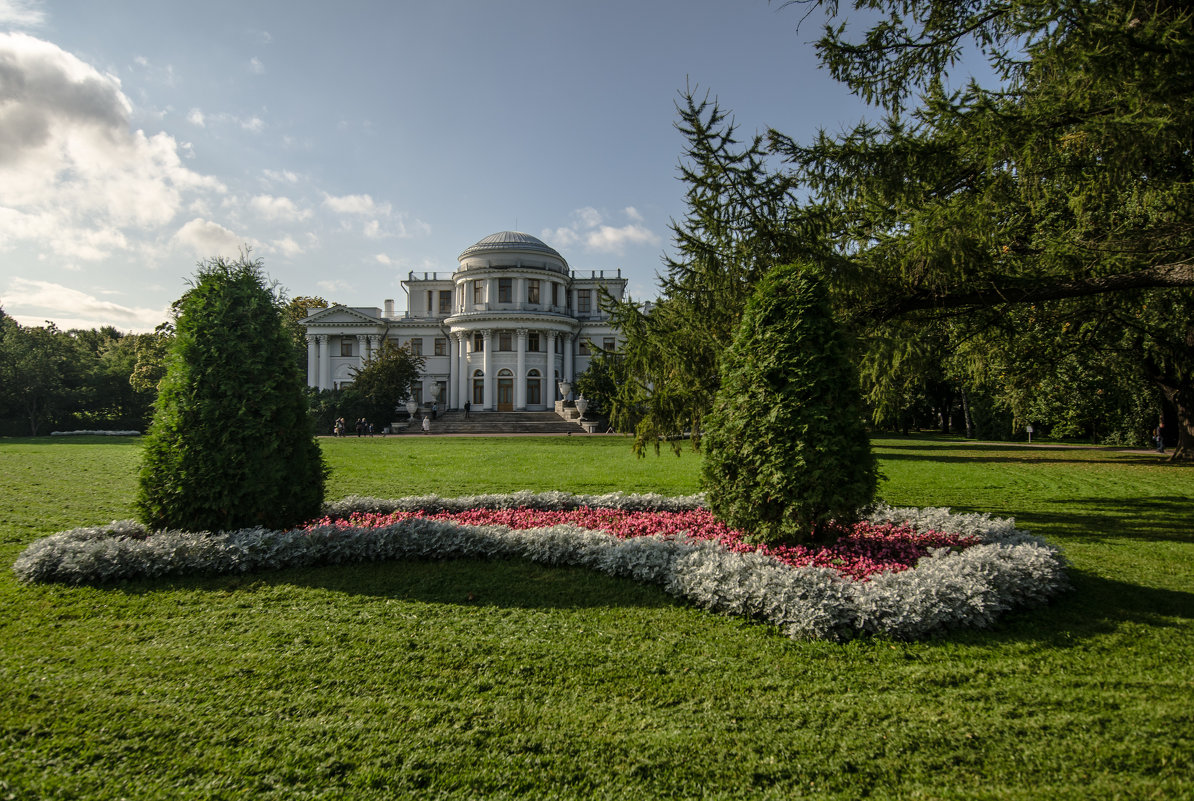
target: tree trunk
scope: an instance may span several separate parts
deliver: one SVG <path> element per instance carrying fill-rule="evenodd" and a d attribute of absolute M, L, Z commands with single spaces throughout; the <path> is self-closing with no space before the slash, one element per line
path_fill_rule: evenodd
<path fill-rule="evenodd" d="M 1175 407 L 1178 423 L 1178 442 L 1170 457 L 1170 461 L 1194 461 L 1194 389 L 1169 387 L 1161 383 L 1162 392 L 1166 398 Z"/>
<path fill-rule="evenodd" d="M 971 417 L 967 391 L 963 382 L 960 387 L 963 416 L 965 428 L 965 434 L 968 439 L 974 438 L 973 422 Z"/>

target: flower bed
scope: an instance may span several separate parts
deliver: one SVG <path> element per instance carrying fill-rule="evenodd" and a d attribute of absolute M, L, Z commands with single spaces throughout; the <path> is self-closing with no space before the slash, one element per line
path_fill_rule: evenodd
<path fill-rule="evenodd" d="M 1008 609 L 1039 604 L 1066 587 L 1065 561 L 1058 550 L 1016 529 L 1013 522 L 980 515 L 951 515 L 948 510 L 878 509 L 832 549 L 766 549 L 744 544 L 740 534 L 718 524 L 700 505 L 700 496 L 678 498 L 638 495 L 575 496 L 564 493 L 517 493 L 449 499 L 430 496 L 392 500 L 350 498 L 327 507 L 327 517 L 297 530 L 279 531 L 258 528 L 222 533 L 173 531 L 151 532 L 130 521 L 60 533 L 31 544 L 12 567 L 24 582 L 90 583 L 188 573 L 216 574 L 393 559 L 428 558 L 525 558 L 542 564 L 583 566 L 612 575 L 659 584 L 670 593 L 709 610 L 769 621 L 790 637 L 841 639 L 874 632 L 907 639 L 958 626 L 986 627 Z"/>
<path fill-rule="evenodd" d="M 747 542 L 744 533 L 728 527 L 703 508 L 680 511 L 644 511 L 581 506 L 574 509 L 498 508 L 475 507 L 462 511 L 397 510 L 390 512 L 351 512 L 347 518 L 327 516 L 302 528 L 308 531 L 326 525 L 342 528 L 384 528 L 412 518 L 420 518 L 447 521 L 469 526 L 500 526 L 521 530 L 567 525 L 603 532 L 621 539 L 652 536 L 668 538 L 685 537 L 695 540 L 714 541 L 732 553 L 761 553 L 793 568 L 818 567 L 832 569 L 848 579 L 865 580 L 879 573 L 906 571 L 937 548 L 963 549 L 980 543 L 977 537 L 936 531 L 918 531 L 909 526 L 863 521 L 844 531 L 835 543 L 821 547 L 755 545 Z"/>

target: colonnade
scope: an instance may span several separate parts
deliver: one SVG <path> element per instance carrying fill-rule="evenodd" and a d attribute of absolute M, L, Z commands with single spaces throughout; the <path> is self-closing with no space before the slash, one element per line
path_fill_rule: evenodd
<path fill-rule="evenodd" d="M 331 373 L 331 359 L 328 350 L 330 335 L 324 334 L 308 334 L 306 338 L 308 349 L 307 373 L 309 383 L 312 376 L 318 376 L 317 382 L 311 385 L 323 390 L 334 388 Z M 373 353 L 379 350 L 383 337 L 379 335 L 363 335 L 356 335 L 358 367 L 363 367 Z M 346 335 L 340 335 L 342 339 Z"/>

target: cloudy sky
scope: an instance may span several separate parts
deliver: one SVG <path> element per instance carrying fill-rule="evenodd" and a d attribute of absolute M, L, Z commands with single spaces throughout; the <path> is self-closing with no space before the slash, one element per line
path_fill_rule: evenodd
<path fill-rule="evenodd" d="M 684 141 L 674 127 L 676 101 L 686 84 L 707 91 L 733 112 L 744 136 L 772 125 L 805 140 L 821 127 L 837 132 L 869 112 L 818 68 L 811 45 L 823 21 L 763 0 L 354 0 L 332 3 L 309 0 L 0 0 L 0 307 L 24 324 L 151 331 L 186 287 L 197 261 L 248 247 L 289 295 L 318 295 L 349 305 L 380 306 L 387 297 L 406 307 L 400 282 L 410 270 L 451 272 L 462 249 L 497 230 L 525 230 L 561 251 L 575 270 L 622 268 L 635 298 L 653 298 L 662 255 L 672 247 L 667 223 L 685 212 L 677 168 Z"/>

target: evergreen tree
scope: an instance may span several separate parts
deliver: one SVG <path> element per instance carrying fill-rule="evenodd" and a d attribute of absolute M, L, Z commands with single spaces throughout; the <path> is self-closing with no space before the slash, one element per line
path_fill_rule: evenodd
<path fill-rule="evenodd" d="M 723 367 L 720 387 L 704 436 L 703 481 L 711 510 L 729 525 L 740 528 L 757 541 L 792 543 L 833 536 L 825 524 L 832 520 L 852 523 L 859 508 L 872 501 L 877 485 L 877 469 L 863 422 L 863 410 L 856 372 L 821 279 L 807 264 L 775 267 L 755 288 Z"/>
<path fill-rule="evenodd" d="M 260 262 L 243 258 L 234 262 L 216 258 L 201 265 L 192 286 L 181 301 L 165 376 L 161 381 L 154 420 L 146 440 L 136 509 L 143 522 L 152 527 L 197 530 L 228 530 L 251 526 L 290 527 L 318 515 L 322 505 L 326 469 L 308 421 L 305 383 L 294 362 L 292 344 L 283 326 L 277 300 L 265 282 Z"/>

